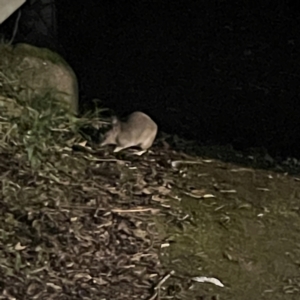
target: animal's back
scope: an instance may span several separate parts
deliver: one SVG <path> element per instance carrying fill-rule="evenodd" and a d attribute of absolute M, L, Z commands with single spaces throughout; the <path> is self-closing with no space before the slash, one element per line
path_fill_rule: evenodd
<path fill-rule="evenodd" d="M 130 114 L 126 122 L 122 122 L 121 125 L 122 129 L 129 132 L 142 132 L 147 129 L 150 130 L 155 130 L 157 127 L 156 123 L 147 115 L 144 113 L 138 111 L 131 114 Z"/>
<path fill-rule="evenodd" d="M 138 111 L 131 114 L 128 118 L 126 122 L 121 122 L 121 131 L 118 139 L 122 144 L 128 141 L 133 142 L 130 144 L 134 145 L 142 143 L 149 136 L 155 136 L 157 132 L 157 126 L 155 122 L 147 115 Z"/>

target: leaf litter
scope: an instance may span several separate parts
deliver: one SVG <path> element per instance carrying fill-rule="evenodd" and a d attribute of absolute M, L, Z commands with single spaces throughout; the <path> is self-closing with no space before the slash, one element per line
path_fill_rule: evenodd
<path fill-rule="evenodd" d="M 38 111 L 29 106 L 33 104 L 15 96 L 15 110 L 19 113 L 17 117 L 14 111 L 1 111 L 3 123 L 0 132 L 0 170 L 1 174 L 0 187 L 1 214 L 0 219 L 0 299 L 148 299 L 156 293 L 157 284 L 164 278 L 166 272 L 160 263 L 159 255 L 162 242 L 157 233 L 153 219 L 153 215 L 162 214 L 168 207 L 168 196 L 171 192 L 173 179 L 159 160 L 164 158 L 155 153 L 137 158 L 129 155 L 124 161 L 124 153 L 110 158 L 106 150 L 90 147 L 78 132 L 78 122 L 83 120 L 71 120 L 58 102 L 55 110 L 55 99 L 49 99 L 53 111 L 48 124 L 45 116 L 42 123 L 36 123 Z M 6 98 L 2 97 L 0 102 L 5 105 Z"/>

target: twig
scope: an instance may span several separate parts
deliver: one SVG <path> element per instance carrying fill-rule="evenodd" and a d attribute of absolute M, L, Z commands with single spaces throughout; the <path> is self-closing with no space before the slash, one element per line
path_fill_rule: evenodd
<path fill-rule="evenodd" d="M 154 300 L 158 295 L 158 289 L 159 291 L 161 287 L 165 282 L 167 280 L 173 275 L 175 274 L 175 271 L 173 270 L 171 271 L 160 280 L 154 288 L 154 294 L 147 300 Z"/>
<path fill-rule="evenodd" d="M 12 44 L 13 40 L 14 40 L 18 30 L 18 26 L 21 15 L 21 10 L 19 9 L 17 18 L 16 19 L 13 32 L 12 36 L 9 42 L 9 44 Z"/>
<path fill-rule="evenodd" d="M 120 213 L 127 213 L 144 212 L 148 211 L 155 212 L 159 212 L 159 209 L 147 208 L 139 208 L 135 209 L 123 209 L 125 210 L 119 209 L 112 209 L 111 212 Z"/>
<path fill-rule="evenodd" d="M 189 161 L 179 160 L 175 160 L 177 161 L 173 161 L 172 160 L 171 165 L 173 168 L 178 168 L 179 166 L 183 164 L 188 164 L 190 165 L 201 164 L 202 166 L 203 162 L 199 161 Z"/>

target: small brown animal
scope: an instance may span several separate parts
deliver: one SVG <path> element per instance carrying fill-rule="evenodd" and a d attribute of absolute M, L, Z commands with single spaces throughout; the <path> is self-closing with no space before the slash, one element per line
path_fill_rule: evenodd
<path fill-rule="evenodd" d="M 100 146 L 111 145 L 109 144 L 116 145 L 114 152 L 118 152 L 126 148 L 137 146 L 143 150 L 133 154 L 141 155 L 147 151 L 152 145 L 156 136 L 158 128 L 156 123 L 147 115 L 141 112 L 134 112 L 128 116 L 128 120 L 124 122 L 120 121 L 117 117 L 112 117 L 112 129 L 105 134 L 104 139 Z"/>

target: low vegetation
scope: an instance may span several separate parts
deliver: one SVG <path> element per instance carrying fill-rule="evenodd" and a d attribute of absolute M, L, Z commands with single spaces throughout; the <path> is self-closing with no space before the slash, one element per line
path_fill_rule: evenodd
<path fill-rule="evenodd" d="M 1 110 L 0 117 L 0 199 L 1 203 L 0 226 L 0 275 L 0 299 L 146 299 L 155 293 L 154 287 L 163 274 L 158 256 L 160 244 L 153 221 L 150 217 L 160 212 L 161 203 L 150 199 L 154 196 L 165 195 L 169 192 L 162 172 L 154 168 L 156 163 L 154 159 L 126 160 L 106 157 L 104 150 L 97 151 L 86 145 L 86 141 L 79 132 L 79 128 L 91 126 L 93 122 L 102 125 L 101 120 L 90 117 L 88 119 L 71 117 L 63 106 L 50 97 L 21 99 L 16 95 L 13 97 L 1 96 L 0 101 Z"/>

